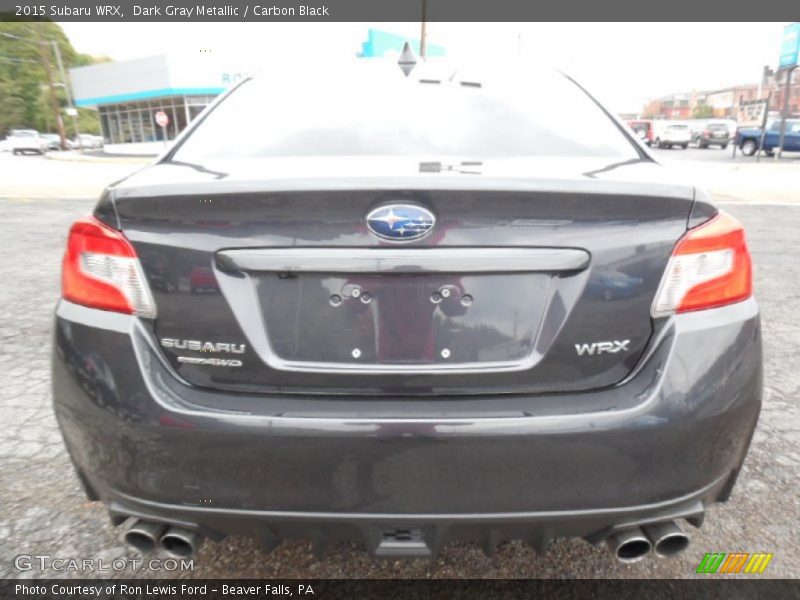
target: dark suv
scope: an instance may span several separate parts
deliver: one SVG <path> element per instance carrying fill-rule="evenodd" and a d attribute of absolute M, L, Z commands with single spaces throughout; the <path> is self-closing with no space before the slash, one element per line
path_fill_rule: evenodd
<path fill-rule="evenodd" d="M 728 499 L 746 454 L 762 402 L 762 365 L 759 311 L 752 294 L 751 263 L 741 224 L 716 208 L 704 193 L 661 167 L 627 128 L 570 79 L 554 72 L 511 81 L 416 69 L 407 79 L 396 66 L 370 62 L 351 76 L 338 72 L 283 82 L 248 80 L 209 107 L 158 162 L 107 188 L 94 211 L 71 227 L 63 267 L 63 295 L 54 318 L 53 391 L 56 416 L 88 498 L 104 501 L 115 524 L 131 521 L 125 539 L 135 548 L 189 556 L 205 536 L 256 535 L 269 550 L 286 537 L 307 537 L 318 543 L 354 539 L 375 555 L 430 556 L 450 541 L 476 540 L 489 552 L 502 540 L 522 539 L 544 552 L 553 539 L 572 535 L 607 544 L 621 561 L 679 553 L 689 541 L 678 520 L 699 526 L 709 505 Z"/>
<path fill-rule="evenodd" d="M 723 123 L 712 123 L 705 126 L 705 128 L 696 134 L 694 141 L 698 148 L 704 149 L 714 145 L 719 146 L 722 150 L 726 149 L 731 140 L 731 133 L 727 125 Z"/>

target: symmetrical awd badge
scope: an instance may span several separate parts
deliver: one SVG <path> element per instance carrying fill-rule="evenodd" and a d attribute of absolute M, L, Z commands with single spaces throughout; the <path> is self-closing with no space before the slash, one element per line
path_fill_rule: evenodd
<path fill-rule="evenodd" d="M 163 347 L 178 350 L 187 350 L 208 353 L 213 353 L 244 354 L 246 348 L 246 344 L 226 343 L 196 340 L 190 340 L 171 338 L 163 338 L 159 341 Z M 210 366 L 231 367 L 240 367 L 244 364 L 240 359 L 232 358 L 204 357 L 192 356 L 177 356 L 177 361 L 181 363 Z"/>
<path fill-rule="evenodd" d="M 381 206 L 370 212 L 366 218 L 367 225 L 371 232 L 380 238 L 393 241 L 402 241 L 418 239 L 426 235 L 433 229 L 435 222 L 435 217 L 430 211 L 418 205 L 410 204 L 395 203 Z"/>

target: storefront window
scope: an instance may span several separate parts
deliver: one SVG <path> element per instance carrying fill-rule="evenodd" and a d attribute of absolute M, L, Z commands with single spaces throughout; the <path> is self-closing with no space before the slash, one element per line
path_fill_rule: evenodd
<path fill-rule="evenodd" d="M 100 114 L 100 118 L 102 134 L 104 139 L 104 143 L 111 143 L 110 132 L 109 118 L 108 114 L 101 110 Z"/>
<path fill-rule="evenodd" d="M 164 141 L 164 130 L 154 122 L 157 111 L 163 111 L 169 116 L 170 122 L 166 129 L 166 140 L 174 140 L 203 110 L 214 98 L 214 96 L 191 96 L 187 97 L 171 97 L 113 105 L 98 106 L 102 131 L 105 143 L 114 144 Z"/>
<path fill-rule="evenodd" d="M 142 109 L 142 142 L 152 142 L 157 140 L 155 129 L 157 127 L 151 114 L 148 109 Z"/>
<path fill-rule="evenodd" d="M 176 135 L 184 130 L 188 124 L 187 119 L 187 114 L 185 103 L 180 106 L 175 108 L 175 118 L 174 122 L 176 126 Z"/>

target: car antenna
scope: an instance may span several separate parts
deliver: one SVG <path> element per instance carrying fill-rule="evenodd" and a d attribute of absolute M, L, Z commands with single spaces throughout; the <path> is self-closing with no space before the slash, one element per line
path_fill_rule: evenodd
<path fill-rule="evenodd" d="M 406 40 L 401 54 L 398 60 L 398 64 L 406 77 L 407 77 L 417 64 L 417 60 L 408 42 Z"/>

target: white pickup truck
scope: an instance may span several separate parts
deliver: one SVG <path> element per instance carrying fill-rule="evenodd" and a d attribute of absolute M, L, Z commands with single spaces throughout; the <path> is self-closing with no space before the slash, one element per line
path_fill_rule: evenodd
<path fill-rule="evenodd" d="M 10 131 L 6 141 L 13 154 L 23 154 L 29 152 L 43 154 L 47 149 L 47 140 L 41 137 L 38 131 L 29 129 L 16 129 Z"/>

